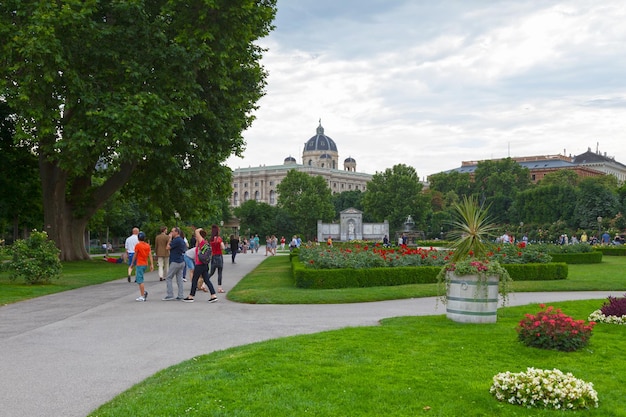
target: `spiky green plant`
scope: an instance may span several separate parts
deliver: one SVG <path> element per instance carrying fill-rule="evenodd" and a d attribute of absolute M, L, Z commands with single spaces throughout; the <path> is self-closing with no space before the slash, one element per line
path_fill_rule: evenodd
<path fill-rule="evenodd" d="M 457 262 L 472 257 L 480 259 L 484 259 L 489 251 L 490 247 L 489 240 L 490 235 L 494 234 L 496 227 L 492 222 L 488 214 L 488 208 L 478 204 L 477 197 L 470 197 L 464 196 L 462 201 L 454 205 L 456 212 L 456 219 L 452 222 L 453 230 L 449 233 L 453 240 L 452 248 L 455 250 L 450 261 Z"/>

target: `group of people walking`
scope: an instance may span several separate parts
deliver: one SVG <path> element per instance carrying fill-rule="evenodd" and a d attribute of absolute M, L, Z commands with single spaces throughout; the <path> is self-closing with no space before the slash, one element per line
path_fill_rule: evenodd
<path fill-rule="evenodd" d="M 155 249 L 160 281 L 166 281 L 166 294 L 162 301 L 180 300 L 190 303 L 195 301 L 196 291 L 200 289 L 210 293 L 209 303 L 218 301 L 216 293 L 224 293 L 222 286 L 225 245 L 220 235 L 220 231 L 218 225 L 212 225 L 210 235 L 202 228 L 196 228 L 190 243 L 184 238 L 184 234 L 180 228 L 174 226 L 168 234 L 165 226 L 161 227 L 160 233 L 155 240 Z M 135 281 L 139 286 L 140 295 L 135 301 L 146 301 L 148 294 L 144 287 L 144 274 L 149 265 L 150 271 L 154 270 L 152 247 L 145 241 L 146 235 L 137 228 L 134 228 L 131 236 L 126 239 L 125 248 L 128 259 L 128 282 L 131 282 L 131 275 L 134 267 L 136 271 L 136 277 Z M 184 296 L 185 270 L 189 270 L 191 277 L 191 289 L 189 295 Z M 217 271 L 218 286 L 216 291 L 210 279 Z M 174 296 L 173 281 L 175 276 L 177 285 L 177 297 Z M 210 257 L 199 254 L 210 251 Z M 233 264 L 236 257 L 232 256 Z M 231 236 L 231 246 L 234 236 Z"/>

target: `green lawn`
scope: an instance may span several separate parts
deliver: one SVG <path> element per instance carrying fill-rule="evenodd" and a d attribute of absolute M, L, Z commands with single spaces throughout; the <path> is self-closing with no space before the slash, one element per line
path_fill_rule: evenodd
<path fill-rule="evenodd" d="M 301 289 L 294 287 L 290 274 L 289 260 L 287 256 L 267 257 L 255 271 L 237 284 L 228 294 L 228 298 L 233 301 L 248 303 L 281 304 L 340 303 L 363 302 L 434 296 L 437 292 L 435 284 L 409 285 L 391 287 L 355 288 L 328 290 Z M 10 282 L 7 273 L 0 273 L 0 305 L 113 280 L 126 277 L 126 265 L 103 262 L 99 257 L 91 261 L 63 262 L 63 276 L 49 285 L 28 285 L 18 281 Z M 513 284 L 513 291 L 523 292 L 544 291 L 570 291 L 617 290 L 626 292 L 626 281 L 623 277 L 623 272 L 626 268 L 626 257 L 618 257 L 604 256 L 602 264 L 578 265 L 569 265 L 569 279 L 558 281 L 540 281 L 517 282 Z"/>
<path fill-rule="evenodd" d="M 6 304 L 46 295 L 110 281 L 127 276 L 127 265 L 123 264 L 116 264 L 105 262 L 99 257 L 90 261 L 64 262 L 62 277 L 47 285 L 34 285 L 24 284 L 21 280 L 9 281 L 9 274 L 5 272 L 0 273 L 0 306 Z"/>
<path fill-rule="evenodd" d="M 525 313 L 537 313 L 538 306 L 500 308 L 496 324 L 460 324 L 447 320 L 444 315 L 425 317 L 402 317 L 384 320 L 381 326 L 343 329 L 310 335 L 282 338 L 230 349 L 195 358 L 162 371 L 128 390 L 94 412 L 92 416 L 178 416 L 187 415 L 212 416 L 413 416 L 626 416 L 623 400 L 623 388 L 626 383 L 626 361 L 621 359 L 626 348 L 626 326 L 600 324 L 594 329 L 590 344 L 582 351 L 566 353 L 529 348 L 518 342 L 515 327 Z M 592 382 L 599 397 L 599 408 L 582 412 L 529 409 L 496 401 L 489 392 L 493 376 L 503 371 L 524 372 L 527 367 L 550 369 L 557 368 L 587 382 Z M 583 319 L 600 305 L 599 300 L 554 303 L 573 318 Z"/>
<path fill-rule="evenodd" d="M 382 416 L 577 416 L 626 416 L 622 395 L 626 379 L 626 361 L 621 360 L 626 349 L 626 326 L 600 324 L 595 327 L 590 345 L 579 352 L 566 353 L 528 348 L 517 342 L 515 327 L 525 313 L 537 313 L 537 306 L 499 308 L 496 324 L 460 324 L 449 321 L 442 315 L 423 317 L 402 317 L 384 320 L 381 326 L 345 329 L 309 335 L 289 337 L 234 348 L 195 358 L 159 372 L 120 395 L 94 412 L 93 416 Z M 327 303 L 382 300 L 436 295 L 435 285 L 415 285 L 396 287 L 334 290 L 303 290 L 295 288 L 291 279 L 288 257 L 269 257 L 228 294 L 230 300 L 257 303 Z M 599 395 L 600 408 L 582 412 L 569 412 L 529 409 L 498 402 L 488 392 L 494 375 L 503 371 L 520 372 L 529 367 L 561 370 L 593 384 Z M 0 275 L 0 304 L 121 278 L 126 274 L 126 266 L 93 261 L 65 263 L 63 277 L 52 285 L 32 286 L 8 282 L 6 274 Z M 516 291 L 601 290 L 626 290 L 623 274 L 626 257 L 606 257 L 600 265 L 570 265 L 570 279 L 562 281 L 515 283 Z M 554 303 L 567 314 L 582 320 L 601 305 L 601 300 Z"/>
<path fill-rule="evenodd" d="M 296 288 L 291 277 L 288 257 L 269 257 L 251 274 L 237 284 L 228 294 L 228 298 L 233 301 L 248 303 L 288 304 L 335 303 L 365 302 L 397 299 L 426 297 L 437 295 L 436 284 L 419 284 L 399 286 L 364 288 L 330 289 L 321 290 Z M 552 291 L 580 291 L 613 290 L 626 291 L 626 281 L 623 277 L 623 272 L 626 268 L 626 257 L 615 257 L 605 256 L 601 264 L 579 265 L 569 265 L 569 276 L 567 280 L 513 282 L 512 291 L 525 292 Z"/>

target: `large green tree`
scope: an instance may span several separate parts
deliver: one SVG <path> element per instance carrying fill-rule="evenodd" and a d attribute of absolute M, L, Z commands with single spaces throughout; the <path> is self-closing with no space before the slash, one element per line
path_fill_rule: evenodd
<path fill-rule="evenodd" d="M 292 221 L 297 231 L 303 234 L 305 238 L 312 239 L 317 236 L 317 221 L 320 220 L 327 222 L 333 220 L 335 215 L 335 211 L 332 202 L 331 192 L 324 178 L 320 176 L 311 176 L 303 172 L 291 170 L 282 181 L 278 184 L 277 189 L 279 194 L 278 201 L 278 207 L 284 210 Z"/>
<path fill-rule="evenodd" d="M 528 168 L 523 167 L 511 158 L 507 158 L 499 160 L 492 160 L 482 161 L 478 163 L 474 176 L 474 194 L 478 197 L 480 202 L 485 204 L 490 207 L 490 214 L 499 221 L 506 223 L 511 221 L 509 210 L 514 200 L 516 193 L 527 189 L 532 185 Z"/>
<path fill-rule="evenodd" d="M 472 190 L 472 183 L 470 174 L 466 173 L 460 173 L 456 171 L 449 172 L 444 172 L 433 174 L 428 177 L 429 189 L 446 194 L 453 191 L 458 197 L 469 196 Z"/>
<path fill-rule="evenodd" d="M 600 177 L 589 177 L 581 180 L 579 186 L 579 192 L 576 206 L 573 214 L 575 222 L 582 228 L 598 228 L 598 216 L 606 220 L 615 217 L 620 210 L 619 197 L 617 190 L 617 181 L 615 177 L 607 175 Z"/>
<path fill-rule="evenodd" d="M 425 220 L 430 210 L 430 200 L 422 192 L 423 186 L 414 168 L 403 164 L 399 164 L 380 172 L 374 174 L 363 197 L 363 205 L 367 213 L 372 216 L 375 222 L 389 221 L 390 227 L 390 234 L 397 230 L 401 230 L 408 215 L 412 217 L 418 227 L 425 229 Z"/>
<path fill-rule="evenodd" d="M 126 185 L 128 191 L 146 194 L 166 212 L 178 212 L 185 218 L 196 212 L 217 210 L 220 200 L 230 193 L 230 170 L 222 164 L 230 154 L 241 154 L 244 144 L 241 133 L 251 125 L 255 104 L 262 95 L 266 76 L 260 64 L 262 49 L 254 42 L 270 32 L 277 0 L 154 0 L 150 1 L 78 0 L 3 0 L 0 4 L 0 96 L 8 102 L 17 117 L 17 139 L 37 152 L 43 195 L 45 229 L 61 249 L 63 259 L 80 259 L 88 256 L 83 243 L 84 230 L 91 216 L 117 191 Z"/>
<path fill-rule="evenodd" d="M 341 211 L 345 210 L 349 208 L 355 208 L 361 211 L 363 211 L 362 199 L 364 194 L 361 190 L 351 190 L 349 191 L 345 191 L 340 193 L 336 193 L 332 195 L 332 201 L 335 208 L 336 218 L 339 218 Z"/>

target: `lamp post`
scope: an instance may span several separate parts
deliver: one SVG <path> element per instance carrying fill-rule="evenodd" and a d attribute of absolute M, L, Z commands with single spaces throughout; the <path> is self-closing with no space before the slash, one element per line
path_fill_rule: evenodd
<path fill-rule="evenodd" d="M 601 229 L 602 217 L 600 216 L 597 217 L 598 227 L 598 239 L 601 239 Z"/>

